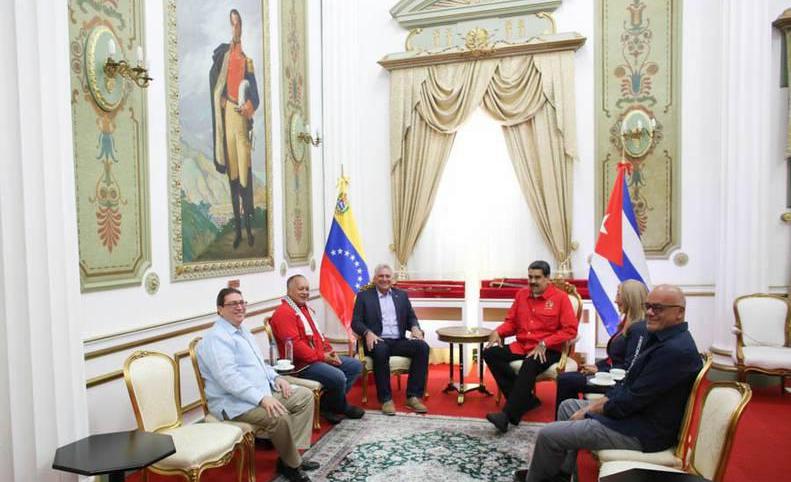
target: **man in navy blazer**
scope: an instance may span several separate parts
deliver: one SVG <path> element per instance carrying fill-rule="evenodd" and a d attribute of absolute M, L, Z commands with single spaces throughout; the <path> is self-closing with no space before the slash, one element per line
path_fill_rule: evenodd
<path fill-rule="evenodd" d="M 412 306 L 406 293 L 392 286 L 392 270 L 389 265 L 381 264 L 374 269 L 374 288 L 361 291 L 357 294 L 351 325 L 354 332 L 364 340 L 364 353 L 372 358 L 378 399 L 382 405 L 382 413 L 394 416 L 395 410 L 390 383 L 390 356 L 409 357 L 411 361 L 406 391 L 407 398 L 406 406 L 418 413 L 426 413 L 427 409 L 421 400 L 424 394 L 428 368 L 429 349 Z M 411 339 L 405 338 L 408 330 L 412 333 Z"/>

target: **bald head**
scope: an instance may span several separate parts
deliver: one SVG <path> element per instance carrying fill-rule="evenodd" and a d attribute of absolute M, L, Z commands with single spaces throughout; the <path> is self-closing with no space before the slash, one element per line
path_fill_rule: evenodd
<path fill-rule="evenodd" d="M 298 305 L 302 305 L 306 304 L 310 295 L 309 281 L 302 275 L 294 275 L 287 279 L 287 295 Z"/>
<path fill-rule="evenodd" d="M 649 332 L 658 332 L 684 322 L 685 318 L 685 297 L 680 288 L 674 285 L 664 284 L 655 286 L 649 293 L 646 302 L 646 326 Z"/>

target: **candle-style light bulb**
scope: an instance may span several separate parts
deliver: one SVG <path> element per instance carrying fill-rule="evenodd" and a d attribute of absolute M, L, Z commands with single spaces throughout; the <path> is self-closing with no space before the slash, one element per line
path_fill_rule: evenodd
<path fill-rule="evenodd" d="M 641 119 L 638 119 L 637 124 L 638 131 L 643 129 L 643 124 Z"/>
<path fill-rule="evenodd" d="M 108 43 L 108 55 L 110 58 L 114 58 L 116 54 L 116 46 L 115 41 L 111 38 Z"/>
<path fill-rule="evenodd" d="M 136 50 L 137 56 L 137 64 L 141 67 L 144 63 L 144 59 L 143 50 L 142 46 L 138 45 Z"/>
<path fill-rule="evenodd" d="M 653 118 L 651 120 L 651 125 L 652 129 L 655 129 L 656 127 L 656 120 L 657 119 Z"/>

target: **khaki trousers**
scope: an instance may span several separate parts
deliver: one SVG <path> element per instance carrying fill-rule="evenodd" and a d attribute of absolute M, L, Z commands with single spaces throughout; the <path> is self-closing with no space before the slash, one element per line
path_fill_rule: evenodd
<path fill-rule="evenodd" d="M 233 181 L 238 179 L 242 187 L 247 187 L 248 183 L 248 170 L 251 164 L 251 144 L 248 134 L 248 120 L 241 114 L 235 110 L 234 104 L 227 102 L 225 110 L 225 139 L 227 146 L 227 152 L 228 156 L 227 163 L 228 173 L 229 179 Z"/>
<path fill-rule="evenodd" d="M 232 419 L 252 424 L 256 433 L 263 432 L 271 441 L 284 463 L 294 469 L 303 463 L 298 449 L 309 449 L 314 407 L 314 400 L 312 391 L 304 387 L 292 386 L 292 394 L 287 400 L 279 392 L 272 395 L 284 405 L 288 412 L 284 415 L 275 417 L 270 416 L 265 409 L 259 406 Z"/>

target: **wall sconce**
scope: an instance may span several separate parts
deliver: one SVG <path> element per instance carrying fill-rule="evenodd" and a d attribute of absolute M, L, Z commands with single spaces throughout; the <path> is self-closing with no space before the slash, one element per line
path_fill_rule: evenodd
<path fill-rule="evenodd" d="M 292 158 L 297 163 L 302 162 L 305 158 L 307 149 L 306 145 L 311 145 L 317 148 L 322 140 L 319 135 L 318 131 L 316 131 L 315 139 L 310 133 L 310 126 L 304 123 L 301 113 L 296 110 L 291 114 L 291 119 L 289 123 L 289 130 L 288 143 Z"/>
<path fill-rule="evenodd" d="M 622 120 L 620 133 L 622 142 L 622 152 L 625 158 L 626 154 L 633 159 L 637 159 L 646 155 L 653 145 L 655 132 L 657 126 L 656 119 L 652 117 L 642 109 L 637 108 L 628 112 Z"/>
<path fill-rule="evenodd" d="M 314 145 L 312 146 L 317 147 L 320 145 L 321 141 L 318 130 L 316 130 L 314 138 L 310 133 L 310 125 L 306 123 L 304 132 L 300 132 L 297 136 L 298 139 L 304 143 Z"/>
<path fill-rule="evenodd" d="M 144 66 L 144 61 L 143 50 L 141 46 L 137 46 L 137 65 L 131 68 L 126 60 L 115 61 L 114 58 L 116 54 L 116 45 L 114 40 L 110 38 L 108 48 L 108 55 L 103 70 L 107 78 L 114 80 L 117 74 L 135 83 L 138 87 L 147 88 L 152 78 L 148 76 L 148 71 Z"/>

